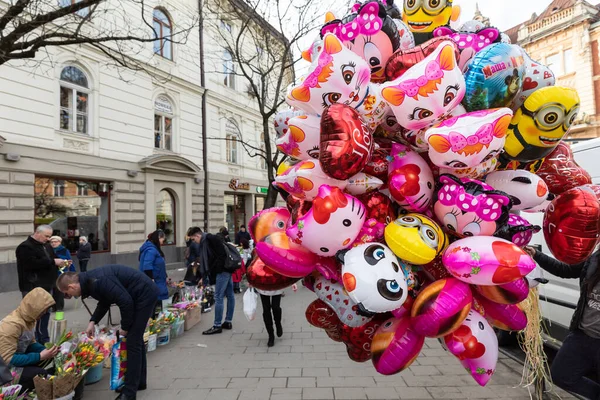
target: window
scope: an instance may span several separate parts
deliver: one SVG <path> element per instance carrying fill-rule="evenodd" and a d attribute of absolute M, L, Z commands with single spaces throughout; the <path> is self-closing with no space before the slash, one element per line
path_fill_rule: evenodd
<path fill-rule="evenodd" d="M 88 134 L 89 130 L 89 99 L 90 89 L 87 77 L 79 68 L 72 66 L 68 66 L 62 69 L 60 80 L 60 129 L 66 131 L 75 133 Z"/>
<path fill-rule="evenodd" d="M 164 96 L 159 96 L 155 101 L 154 124 L 154 146 L 157 148 L 172 151 L 172 141 L 173 119 L 173 109 L 170 101 Z"/>
<path fill-rule="evenodd" d="M 224 226 L 226 226 L 229 232 L 238 232 L 240 225 L 247 225 L 246 216 L 246 195 L 225 194 L 224 197 L 225 211 L 225 216 Z"/>
<path fill-rule="evenodd" d="M 228 50 L 225 50 L 223 54 L 223 70 L 224 78 L 223 82 L 225 86 L 235 89 L 235 68 L 232 55 Z"/>
<path fill-rule="evenodd" d="M 79 2 L 81 2 L 81 0 L 59 0 L 59 3 L 60 7 L 66 7 L 70 6 Z M 86 7 L 76 12 L 76 14 L 83 18 L 87 17 L 88 16 L 90 12 L 90 7 Z"/>
<path fill-rule="evenodd" d="M 154 53 L 159 55 L 167 59 L 171 60 L 173 59 L 172 50 L 172 24 L 165 12 L 157 8 L 153 13 L 153 26 L 157 39 L 154 43 Z"/>
<path fill-rule="evenodd" d="M 54 180 L 53 186 L 54 188 L 54 197 L 64 197 L 65 193 L 65 181 L 63 180 Z"/>
<path fill-rule="evenodd" d="M 225 21 L 221 20 L 221 28 L 222 30 L 226 30 L 227 32 L 232 33 L 232 27 L 230 23 Z"/>
<path fill-rule="evenodd" d="M 156 228 L 162 230 L 166 235 L 165 244 L 175 244 L 175 202 L 171 193 L 166 190 L 162 190 L 157 194 L 156 205 Z"/>
<path fill-rule="evenodd" d="M 557 77 L 562 75 L 563 74 L 560 57 L 560 54 L 557 53 L 546 57 L 546 64 L 547 66 Z"/>
<path fill-rule="evenodd" d="M 106 182 L 73 180 L 68 180 L 52 177 L 36 176 L 34 197 L 35 209 L 35 226 L 47 224 L 53 227 L 53 234 L 63 238 L 63 243 L 72 253 L 78 250 L 80 236 L 86 236 L 94 251 L 110 251 L 110 208 L 109 204 L 110 194 L 110 184 Z"/>
<path fill-rule="evenodd" d="M 227 157 L 227 161 L 230 163 L 236 163 L 238 162 L 237 158 L 238 144 L 237 139 L 238 139 L 237 135 L 233 135 L 229 134 L 226 137 L 226 141 L 227 145 L 226 147 Z"/>
<path fill-rule="evenodd" d="M 575 72 L 573 53 L 572 49 L 567 49 L 563 51 L 564 66 L 564 70 L 565 74 L 569 74 Z"/>

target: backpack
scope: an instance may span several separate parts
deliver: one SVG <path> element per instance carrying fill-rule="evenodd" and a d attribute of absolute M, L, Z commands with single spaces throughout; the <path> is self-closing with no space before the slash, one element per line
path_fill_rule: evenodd
<path fill-rule="evenodd" d="M 225 247 L 226 255 L 225 262 L 223 266 L 223 270 L 229 273 L 233 273 L 237 270 L 241 268 L 242 264 L 242 259 L 240 254 L 236 247 L 229 243 L 223 242 L 223 246 Z"/>

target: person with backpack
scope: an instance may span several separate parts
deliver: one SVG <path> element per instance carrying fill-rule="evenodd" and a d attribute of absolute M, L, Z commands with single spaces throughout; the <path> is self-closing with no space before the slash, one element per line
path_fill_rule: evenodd
<path fill-rule="evenodd" d="M 206 277 L 210 283 L 215 285 L 215 314 L 213 327 L 203 332 L 204 335 L 210 335 L 222 333 L 223 329 L 232 329 L 232 323 L 235 306 L 235 299 L 233 287 L 232 273 L 241 267 L 241 256 L 234 246 L 226 242 L 224 237 L 210 234 L 200 231 L 195 233 L 198 241 L 199 239 L 200 261 L 201 266 L 207 266 L 207 270 Z M 227 297 L 227 308 L 224 322 L 223 323 L 224 297 Z"/>

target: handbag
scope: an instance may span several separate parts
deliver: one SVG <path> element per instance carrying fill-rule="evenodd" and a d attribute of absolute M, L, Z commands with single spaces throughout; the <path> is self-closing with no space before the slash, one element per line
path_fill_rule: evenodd
<path fill-rule="evenodd" d="M 258 296 L 253 288 L 248 288 L 245 293 L 243 297 L 243 305 L 244 313 L 249 322 L 255 319 L 257 307 L 257 302 Z"/>

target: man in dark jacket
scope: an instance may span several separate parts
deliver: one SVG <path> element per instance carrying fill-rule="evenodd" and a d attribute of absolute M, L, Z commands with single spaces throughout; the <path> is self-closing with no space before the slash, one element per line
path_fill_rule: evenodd
<path fill-rule="evenodd" d="M 147 376 L 146 357 L 144 349 L 143 335 L 147 324 L 154 310 L 158 294 L 158 288 L 150 278 L 141 272 L 123 265 L 107 265 L 88 272 L 78 273 L 64 273 L 58 278 L 57 286 L 68 298 L 81 296 L 83 298 L 91 297 L 99 301 L 90 321 L 87 331 L 88 335 L 92 334 L 95 326 L 105 315 L 112 304 L 116 304 L 120 309 L 121 319 L 121 327 L 120 334 L 127 337 L 127 370 L 125 378 L 125 384 L 118 400 L 135 399 L 138 390 L 145 390 L 147 383 Z"/>
<path fill-rule="evenodd" d="M 91 257 L 91 245 L 88 241 L 87 237 L 83 236 L 80 236 L 79 241 L 79 247 L 76 254 L 79 261 L 80 272 L 86 272 L 88 263 Z"/>
<path fill-rule="evenodd" d="M 34 234 L 29 237 L 17 247 L 16 253 L 19 289 L 24 297 L 29 292 L 35 288 L 40 287 L 52 294 L 52 291 L 58 275 L 58 268 L 63 265 L 64 260 L 56 256 L 51 245 L 48 241 L 52 236 L 53 228 L 48 225 L 39 225 Z M 49 341 L 49 336 L 48 327 L 50 315 L 51 314 L 47 313 L 37 321 L 35 335 L 38 342 L 44 344 Z"/>
<path fill-rule="evenodd" d="M 569 328 L 570 332 L 563 344 L 552 364 L 551 374 L 554 382 L 560 387 L 590 399 L 600 399 L 600 384 L 585 377 L 591 374 L 600 378 L 600 269 L 598 265 L 600 261 L 600 252 L 596 252 L 587 261 L 574 265 L 568 265 L 544 254 L 531 247 L 524 248 L 543 269 L 556 276 L 563 278 L 580 278 L 580 297 Z"/>
<path fill-rule="evenodd" d="M 236 233 L 235 238 L 235 244 L 241 247 L 243 240 L 247 240 L 249 244 L 251 238 L 250 234 L 246 231 L 246 228 L 243 224 L 240 228 L 240 230 Z"/>

